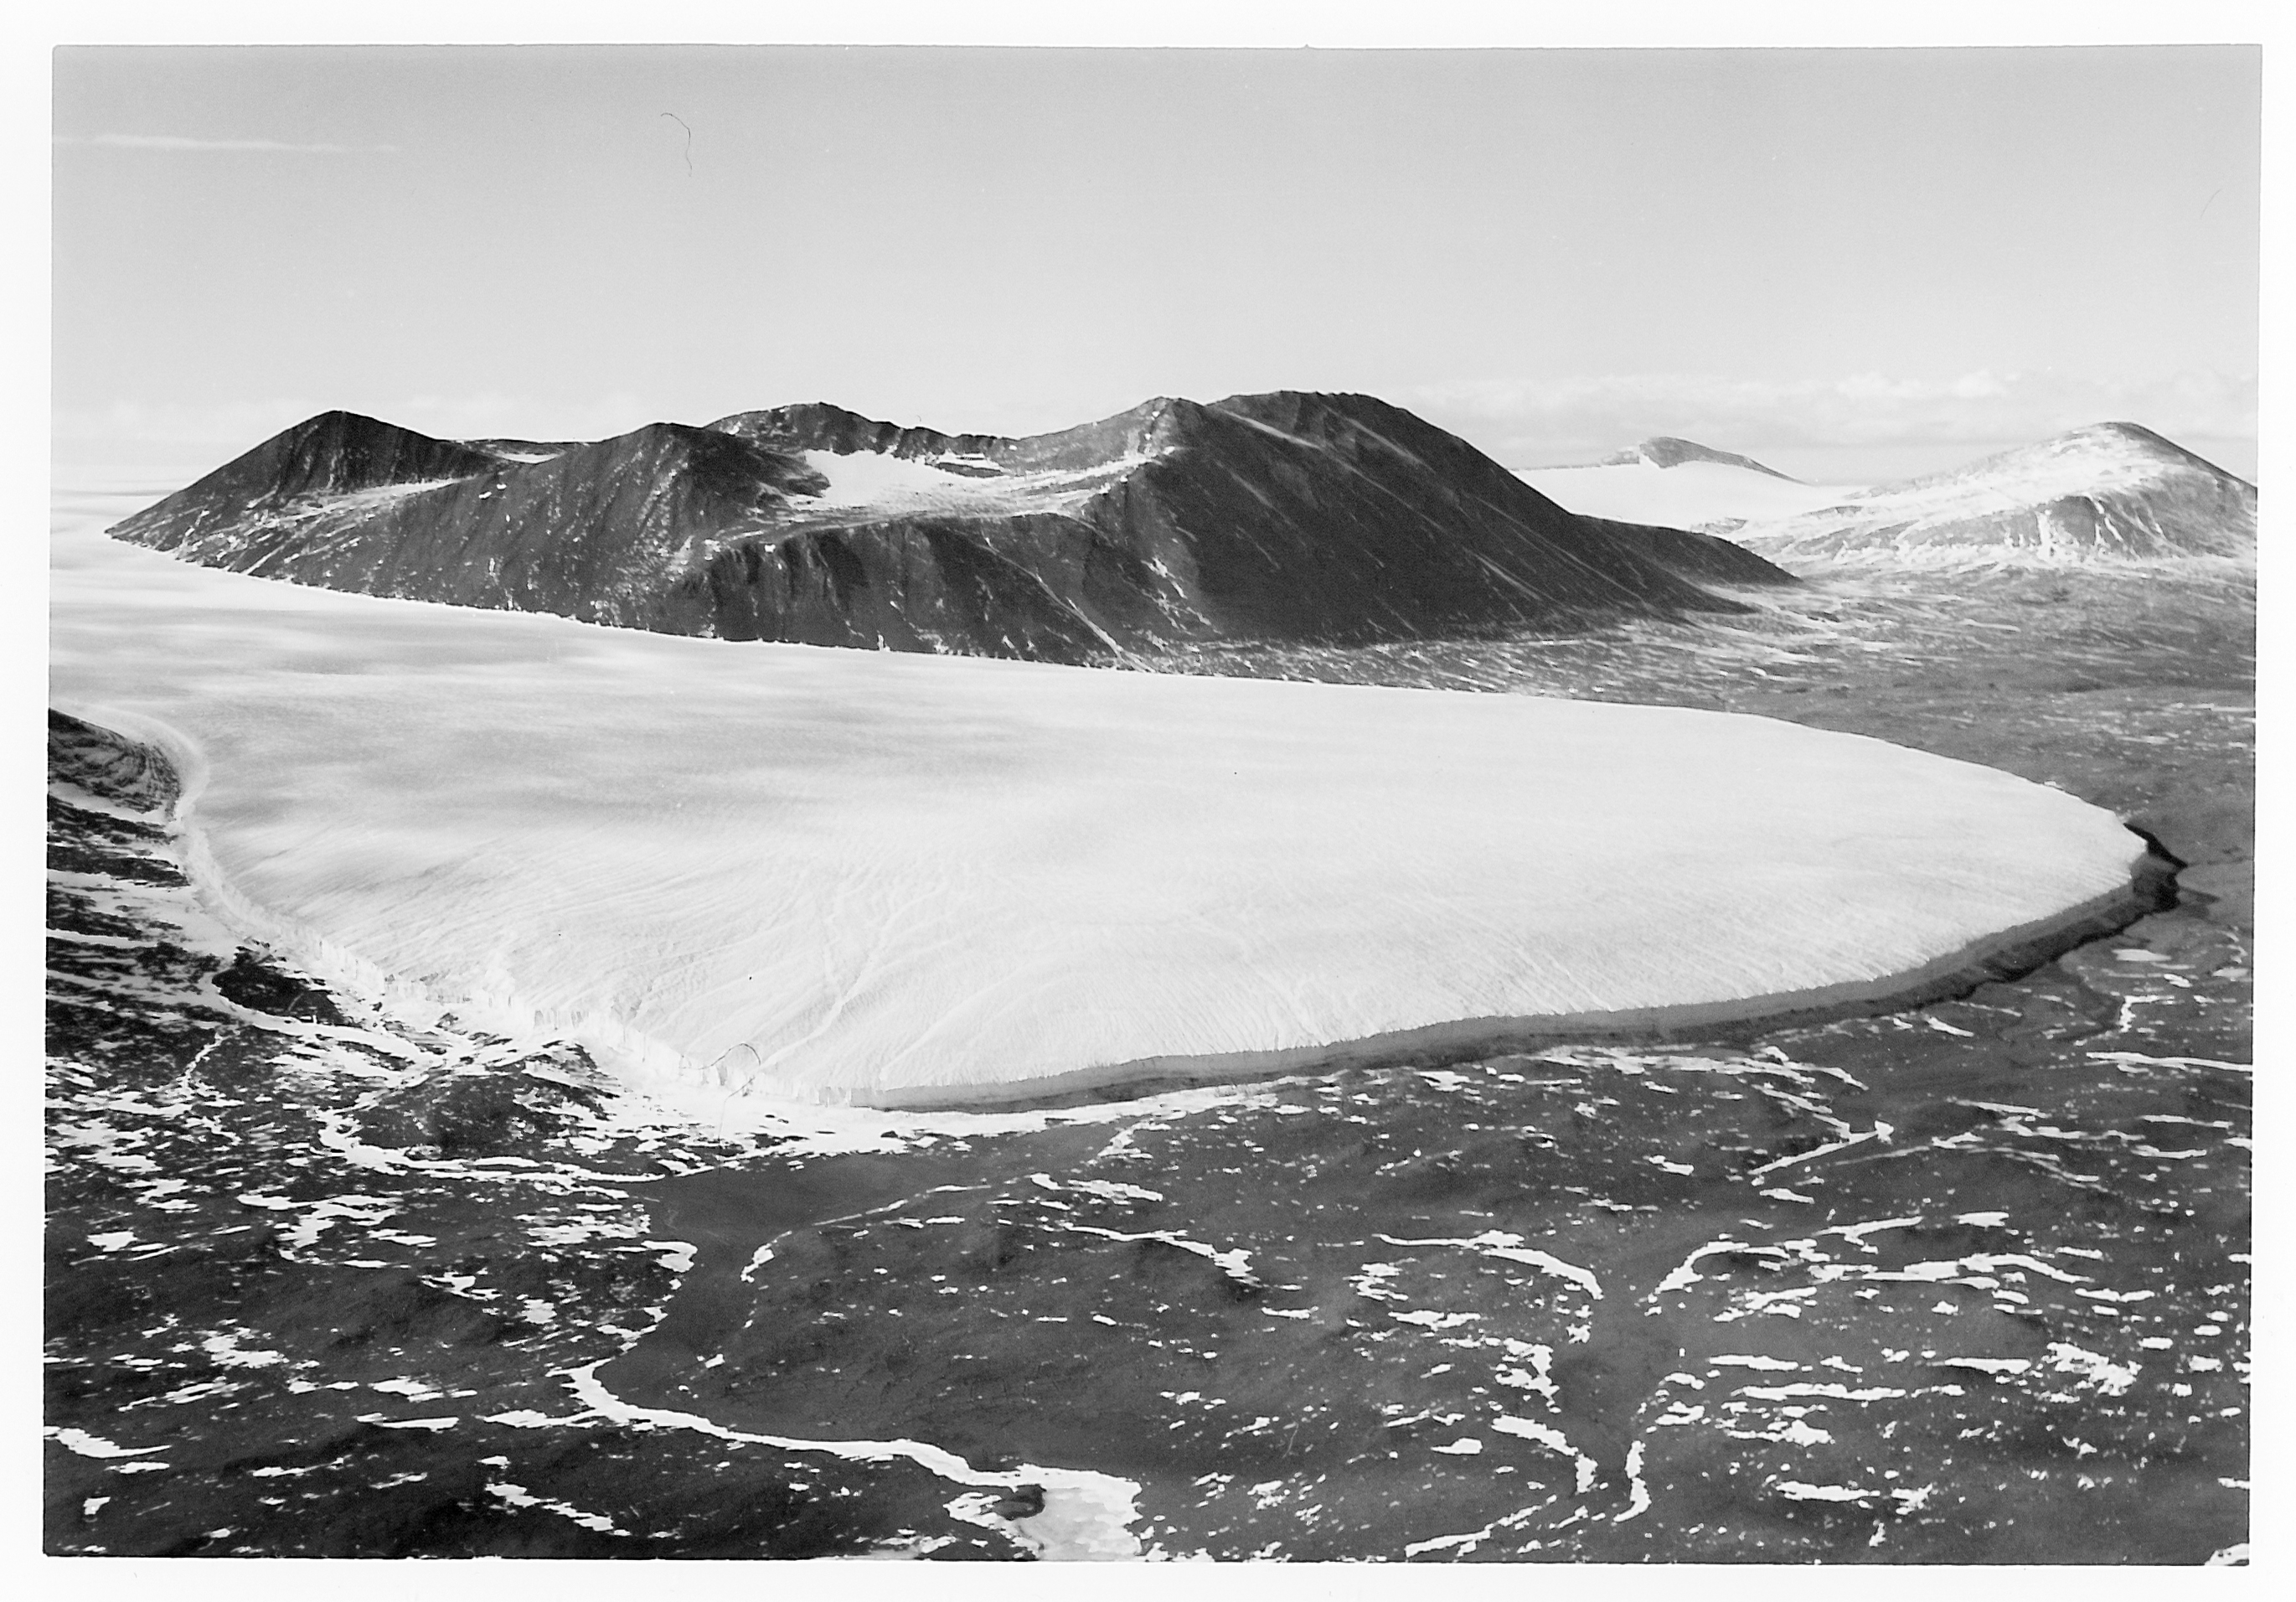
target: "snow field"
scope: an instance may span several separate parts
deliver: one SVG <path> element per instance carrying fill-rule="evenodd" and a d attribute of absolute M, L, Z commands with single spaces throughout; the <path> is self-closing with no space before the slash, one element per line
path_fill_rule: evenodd
<path fill-rule="evenodd" d="M 1861 492 L 1852 486 L 1808 484 L 1717 462 L 1686 461 L 1664 469 L 1648 461 L 1603 466 L 1518 470 L 1516 476 L 1571 513 L 1609 520 L 1694 530 L 1716 523 L 1779 519 L 1841 504 Z"/>
<path fill-rule="evenodd" d="M 190 801 L 211 904 L 326 979 L 470 1030 L 572 1034 L 611 1068 L 696 1115 L 724 1120 L 762 1097 L 833 1103 L 972 1091 L 1147 1062 L 1293 1064 L 1336 1044 L 1457 1024 L 1710 1006 L 1879 984 L 2119 891 L 2142 848 L 2108 813 L 1995 771 L 1759 719 L 1521 697 L 1091 671 L 1026 663 L 702 641 L 308 589 L 205 570 L 68 531 L 56 542 L 52 696 L 70 711 L 171 730 L 205 784 Z"/>
<path fill-rule="evenodd" d="M 792 496 L 795 506 L 842 512 L 873 511 L 887 516 L 936 512 L 957 517 L 1046 509 L 1087 495 L 1139 465 L 1145 457 L 1126 457 L 1085 470 L 1003 473 L 991 477 L 949 472 L 922 461 L 865 451 L 849 453 L 807 450 L 804 462 L 828 481 L 818 497 Z"/>

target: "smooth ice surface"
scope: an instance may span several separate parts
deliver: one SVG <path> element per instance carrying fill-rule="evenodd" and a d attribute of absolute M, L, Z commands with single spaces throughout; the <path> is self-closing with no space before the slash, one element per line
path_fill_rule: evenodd
<path fill-rule="evenodd" d="M 1516 476 L 1571 513 L 1609 520 L 1689 529 L 1718 523 L 1773 520 L 1836 505 L 1859 493 L 1856 487 L 1808 484 L 1722 463 L 1693 460 L 1663 468 L 1648 462 L 1595 466 L 1517 471 Z"/>
<path fill-rule="evenodd" d="M 69 711 L 142 732 L 161 725 L 193 750 L 194 810 L 219 911 L 334 979 L 503 1032 L 558 1028 L 655 1086 L 835 1100 L 913 1087 L 1006 1082 L 1134 1061 L 1312 1047 L 1453 1022 L 1709 1003 L 1883 979 L 2117 890 L 2142 848 L 2108 813 L 2005 775 L 1862 739 L 1718 713 L 1504 696 L 1096 671 L 1015 662 L 704 641 L 321 591 L 207 570 L 66 530 L 55 542 L 52 698 Z"/>

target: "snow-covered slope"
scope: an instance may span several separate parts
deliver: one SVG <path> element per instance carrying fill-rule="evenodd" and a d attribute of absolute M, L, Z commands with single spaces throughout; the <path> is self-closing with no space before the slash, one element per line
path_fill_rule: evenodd
<path fill-rule="evenodd" d="M 217 905 L 331 980 L 503 1032 L 562 1028 L 705 1116 L 741 1115 L 737 1093 L 898 1102 L 1064 1076 L 1316 1064 L 1344 1044 L 1496 1039 L 1505 1020 L 1649 1018 L 1861 995 L 2121 890 L 2142 848 L 2108 813 L 1995 771 L 1777 722 L 1672 709 L 1077 670 L 1029 662 L 718 644 L 520 614 L 355 596 L 201 569 L 99 538 L 57 541 L 52 668 L 56 705 L 166 744 L 183 768 Z"/>
<path fill-rule="evenodd" d="M 1517 476 L 1566 508 L 1585 516 L 1725 533 L 1742 522 L 1776 519 L 1832 505 L 1858 492 L 1852 487 L 1805 484 L 1747 457 L 1672 438 L 1658 436 L 1589 466 L 1519 470 Z"/>
<path fill-rule="evenodd" d="M 1982 459 L 1954 471 L 1866 490 L 1824 508 L 1748 524 L 1732 537 L 1788 565 L 1822 562 L 1935 565 L 2085 563 L 2201 559 L 2253 562 L 2256 549 L 2256 489 L 2142 426 L 2106 422 Z"/>

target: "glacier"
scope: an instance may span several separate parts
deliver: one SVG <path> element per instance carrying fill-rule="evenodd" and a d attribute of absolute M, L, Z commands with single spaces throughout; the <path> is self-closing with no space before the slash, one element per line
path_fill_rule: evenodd
<path fill-rule="evenodd" d="M 183 768 L 200 889 L 221 918 L 333 985 L 416 1023 L 579 1039 L 606 1068 L 696 1117 L 751 1123 L 779 1101 L 890 1106 L 991 1103 L 1043 1085 L 1113 1088 L 1156 1072 L 1212 1078 L 1322 1067 L 1541 1031 L 1751 1015 L 1806 1002 L 1874 997 L 2124 894 L 2144 845 L 2103 809 L 1994 770 L 1778 721 L 1671 708 L 1079 669 L 1020 661 L 705 640 L 312 588 L 193 566 L 103 538 L 68 518 L 52 543 L 51 702 L 164 746 Z"/>
<path fill-rule="evenodd" d="M 1648 460 L 1574 467 L 1515 470 L 1515 476 L 1574 513 L 1626 522 L 1726 532 L 1742 523 L 1759 523 L 1834 506 L 1862 493 L 1857 486 L 1812 484 L 1718 462 L 1691 459 L 1663 467 Z"/>

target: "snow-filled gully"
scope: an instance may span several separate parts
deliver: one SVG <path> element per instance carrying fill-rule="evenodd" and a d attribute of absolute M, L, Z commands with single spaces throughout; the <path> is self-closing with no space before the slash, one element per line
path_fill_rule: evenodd
<path fill-rule="evenodd" d="M 861 1164 L 879 1163 L 848 1187 L 807 1173 L 738 1175 L 742 1190 L 752 1197 L 779 1190 L 793 1204 L 782 1209 L 774 1239 L 742 1254 L 755 1229 L 710 1241 L 718 1231 L 699 1231 L 709 1244 L 668 1238 L 682 1209 L 645 1194 L 678 1180 L 635 1185 L 609 1181 L 621 1194 L 651 1202 L 662 1237 L 646 1243 L 666 1250 L 660 1263 L 677 1275 L 676 1288 L 647 1328 L 629 1332 L 621 1352 L 559 1372 L 581 1410 L 556 1417 L 531 1411 L 490 1416 L 489 1422 L 527 1429 L 579 1428 L 601 1422 L 647 1429 L 685 1430 L 730 1442 L 865 1462 L 906 1460 L 962 1491 L 947 1507 L 951 1516 L 1010 1535 L 1041 1559 L 1113 1561 L 1146 1556 L 1135 1532 L 1138 1483 L 1095 1471 L 1023 1464 L 996 1471 L 977 1469 L 956 1453 L 916 1439 L 831 1440 L 738 1428 L 690 1410 L 650 1403 L 628 1393 L 664 1384 L 681 1362 L 673 1352 L 653 1362 L 655 1344 L 670 1333 L 690 1339 L 729 1315 L 725 1304 L 772 1261 L 772 1245 L 794 1228 L 866 1217 L 947 1187 L 902 1186 L 891 1199 L 853 1210 L 830 1199 L 843 1190 L 884 1190 L 882 1160 L 864 1157 Z M 1016 1518 L 996 1511 L 1002 1498 L 981 1493 L 1028 1489 L 1043 1493 L 1040 1511 Z M 451 1427 L 456 1419 L 387 1419 L 378 1414 L 372 1421 L 388 1427 Z M 569 1507 L 534 1501 L 579 1523 L 598 1517 Z M 708 1183 L 738 1177 L 707 1170 L 683 1179 Z M 488 1487 L 515 1504 L 527 1495 L 521 1486 Z M 324 1205 L 302 1226 L 313 1234 L 325 1226 Z M 101 1456 L 107 1443 L 100 1442 L 73 1449 Z M 694 1329 L 697 1302 L 703 1329 Z M 913 1159 L 930 1171 L 931 1158 Z"/>
<path fill-rule="evenodd" d="M 1043 1510 L 1027 1518 L 1005 1519 L 990 1511 L 991 1499 L 959 1496 L 948 1507 L 953 1516 L 1012 1532 L 1041 1557 L 1056 1560 L 1113 1560 L 1141 1557 L 1141 1543 L 1130 1530 L 1141 1486 L 1134 1482 L 1090 1471 L 1023 1466 L 1005 1472 L 983 1472 L 943 1449 L 911 1440 L 829 1442 L 737 1431 L 693 1413 L 634 1404 L 616 1395 L 596 1376 L 602 1362 L 584 1366 L 567 1375 L 569 1388 L 586 1411 L 563 1418 L 537 1421 L 545 1425 L 576 1425 L 594 1417 L 619 1424 L 691 1430 L 721 1439 L 866 1461 L 906 1458 L 957 1486 L 1013 1490 L 1033 1484 L 1044 1492 Z"/>

